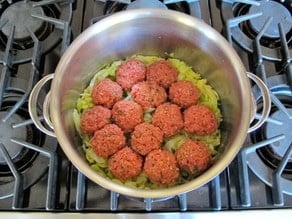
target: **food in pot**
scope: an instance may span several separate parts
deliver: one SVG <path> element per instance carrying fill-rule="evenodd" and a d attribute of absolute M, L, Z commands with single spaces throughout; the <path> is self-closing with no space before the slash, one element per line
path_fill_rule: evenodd
<path fill-rule="evenodd" d="M 179 175 L 179 168 L 178 168 L 176 159 L 174 154 L 166 150 L 163 150 L 160 149 L 152 151 L 146 156 L 143 170 L 144 170 L 146 174 L 152 182 L 154 182 L 162 184 L 169 184 L 173 183 L 178 179 Z"/>
<path fill-rule="evenodd" d="M 111 156 L 108 161 L 108 167 L 112 174 L 117 178 L 123 180 L 127 180 L 137 176 L 141 173 L 142 169 L 143 160 L 141 156 L 134 151 L 129 147 L 124 147 Z"/>
<path fill-rule="evenodd" d="M 93 87 L 92 94 L 93 103 L 95 104 L 99 104 L 108 108 L 110 108 L 118 101 L 122 99 L 123 95 L 123 91 L 119 84 L 109 79 L 104 79 L 102 80 L 101 80 Z"/>
<path fill-rule="evenodd" d="M 112 117 L 115 123 L 126 132 L 128 132 L 132 131 L 135 127 L 137 125 L 143 122 L 143 110 L 141 106 L 137 103 L 133 101 L 129 100 L 121 100 L 116 103 L 113 107 L 112 112 Z"/>
<path fill-rule="evenodd" d="M 188 108 L 184 111 L 184 128 L 187 132 L 199 135 L 207 135 L 212 133 L 216 131 L 218 124 L 217 119 L 213 111 L 208 107 L 204 105 L 198 104 L 197 105 L 193 105 Z"/>
<path fill-rule="evenodd" d="M 154 82 L 144 81 L 134 85 L 131 90 L 131 96 L 135 102 L 136 102 L 145 108 L 151 108 L 156 107 L 160 105 L 165 102 L 167 98 L 167 94 L 164 88 L 160 86 L 156 83 Z"/>
<path fill-rule="evenodd" d="M 146 67 L 142 61 L 135 59 L 131 59 L 124 61 L 118 68 L 116 72 L 116 82 L 121 85 L 121 87 L 125 89 L 126 90 L 130 90 L 134 84 L 138 83 L 139 82 L 144 81 L 146 73 Z"/>
<path fill-rule="evenodd" d="M 153 113 L 152 124 L 153 124 L 161 129 L 165 137 L 169 137 L 174 135 L 178 133 L 183 127 L 184 125 L 183 118 L 182 114 L 180 110 L 180 107 L 175 104 L 169 103 L 164 103 L 156 108 L 155 112 Z"/>
<path fill-rule="evenodd" d="M 131 146 L 133 150 L 142 155 L 146 155 L 151 151 L 156 149 L 160 149 L 161 146 L 163 141 L 163 132 L 157 127 L 152 124 L 150 124 L 145 122 L 136 126 L 134 130 L 131 135 Z"/>
<path fill-rule="evenodd" d="M 212 158 L 212 154 L 210 149 L 202 142 L 189 139 L 186 139 L 182 144 L 176 152 L 176 159 L 181 170 L 183 170 L 193 175 L 196 175 L 202 172 L 207 169 L 207 168 L 210 164 Z"/>
<path fill-rule="evenodd" d="M 119 60 L 109 64 L 98 71 L 80 97 L 77 102 L 73 116 L 76 127 L 83 142 L 83 150 L 91 168 L 100 174 L 116 182 L 132 187 L 144 189 L 163 188 L 185 183 L 191 180 L 211 165 L 219 153 L 220 139 L 220 131 L 219 126 L 221 119 L 221 114 L 218 103 L 219 99 L 218 95 L 208 83 L 206 79 L 204 79 L 183 61 L 171 57 L 165 58 L 154 56 L 136 55 L 125 60 Z M 110 102 L 111 115 L 110 123 L 91 134 L 81 129 L 81 116 L 89 109 L 103 104 L 94 102 L 93 92 L 99 83 L 110 80 L 118 86 L 122 87 L 116 82 L 118 69 L 125 63 L 134 63 L 138 60 L 146 66 L 146 77 L 141 81 L 137 81 L 129 87 L 122 88 L 122 99 L 112 101 L 113 98 L 108 98 Z M 198 115 L 205 116 L 204 110 L 193 113 L 193 106 L 203 106 L 213 113 L 203 119 L 206 123 L 209 119 L 213 128 L 211 132 L 209 127 L 206 133 L 206 128 L 201 127 L 205 135 L 191 131 L 192 126 L 187 122 L 192 122 Z M 183 153 L 188 150 L 192 152 L 190 156 L 197 153 L 202 152 L 192 163 Z M 184 144 L 189 145 L 188 141 L 195 141 L 195 145 L 199 145 L 199 150 L 189 149 Z M 183 94 L 190 89 L 195 97 L 189 98 Z M 206 150 L 201 150 L 201 141 L 204 146 Z M 142 159 L 142 166 L 140 171 L 140 160 L 137 156 Z M 130 73 L 134 68 L 128 67 Z M 186 90 L 180 94 L 180 89 Z M 198 124 L 205 126 L 204 122 Z M 133 170 L 127 167 L 132 166 Z"/>
<path fill-rule="evenodd" d="M 155 62 L 148 66 L 147 70 L 146 75 L 147 80 L 150 81 L 155 82 L 165 88 L 167 88 L 173 83 L 177 81 L 178 72 L 176 68 L 174 68 L 168 60 L 166 60 L 162 59 Z"/>
<path fill-rule="evenodd" d="M 116 152 L 120 149 L 124 147 L 126 143 L 126 139 L 123 132 L 120 127 L 114 124 L 108 124 L 101 129 L 94 132 L 94 134 L 90 141 L 90 143 L 95 153 L 99 156 L 104 158 L 108 158 L 108 157 Z"/>
<path fill-rule="evenodd" d="M 88 134 L 92 134 L 96 131 L 100 129 L 105 126 L 105 125 L 110 123 L 111 115 L 111 110 L 102 106 L 98 105 L 95 106 L 84 111 L 81 117 L 81 127 L 82 131 Z"/>
<path fill-rule="evenodd" d="M 171 85 L 169 89 L 169 97 L 172 102 L 180 106 L 185 108 L 190 106 L 193 105 L 197 104 L 198 101 L 200 97 L 200 91 L 197 87 L 196 85 L 189 81 L 181 80 L 183 81 L 178 81 L 172 84 Z"/>

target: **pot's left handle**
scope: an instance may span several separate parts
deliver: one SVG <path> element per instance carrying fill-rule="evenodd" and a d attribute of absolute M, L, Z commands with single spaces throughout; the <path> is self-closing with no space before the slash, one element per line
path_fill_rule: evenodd
<path fill-rule="evenodd" d="M 50 101 L 49 102 L 50 96 L 50 92 L 48 92 L 44 100 L 43 105 L 43 115 L 45 122 L 49 127 L 48 129 L 43 123 L 42 123 L 37 111 L 37 106 L 39 94 L 44 85 L 48 82 L 54 78 L 54 74 L 49 74 L 44 77 L 40 80 L 39 80 L 32 90 L 28 101 L 28 107 L 30 116 L 37 128 L 46 134 L 53 137 L 57 137 L 56 136 L 53 130 L 54 129 L 52 123 L 50 119 L 49 105 Z"/>

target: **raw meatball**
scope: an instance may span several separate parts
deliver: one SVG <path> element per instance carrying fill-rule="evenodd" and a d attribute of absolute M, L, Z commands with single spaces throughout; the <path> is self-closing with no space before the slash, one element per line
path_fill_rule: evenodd
<path fill-rule="evenodd" d="M 193 134 L 202 135 L 207 135 L 212 133 L 217 129 L 218 123 L 218 122 L 214 113 L 210 108 L 204 105 L 198 104 L 196 105 L 191 106 L 184 111 L 184 127 L 185 131 Z"/>
<path fill-rule="evenodd" d="M 190 106 L 193 105 L 197 104 L 198 101 L 200 96 L 200 91 L 197 87 L 196 85 L 189 81 L 179 81 L 172 84 L 169 89 L 169 97 L 172 102 L 179 105 L 180 106 L 185 108 Z"/>
<path fill-rule="evenodd" d="M 132 88 L 131 93 L 131 97 L 144 108 L 151 108 L 156 107 L 160 105 L 166 101 L 167 97 L 167 95 L 165 89 L 154 82 L 145 81 L 134 85 Z"/>
<path fill-rule="evenodd" d="M 111 156 L 108 161 L 108 167 L 109 169 L 116 178 L 123 180 L 127 180 L 139 175 L 142 170 L 143 160 L 141 156 L 135 152 L 129 147 L 124 147 Z"/>
<path fill-rule="evenodd" d="M 166 150 L 165 150 L 157 149 L 159 150 L 154 150 L 149 153 L 146 157 L 145 159 L 144 168 L 143 168 L 145 173 L 152 182 L 163 184 L 169 184 L 175 182 L 179 176 L 179 168 L 178 168 L 176 160 L 175 155 L 170 152 Z"/>
<path fill-rule="evenodd" d="M 117 125 L 113 124 L 108 124 L 101 129 L 95 132 L 94 135 L 90 141 L 90 145 L 91 144 L 93 149 L 97 155 L 103 157 L 103 158 L 107 158 L 125 146 L 126 139 L 122 130 Z"/>
<path fill-rule="evenodd" d="M 93 87 L 92 94 L 93 101 L 95 104 L 104 106 L 108 108 L 110 108 L 118 101 L 122 99 L 123 95 L 123 91 L 120 85 L 113 81 L 109 79 L 102 79 Z"/>
<path fill-rule="evenodd" d="M 191 174 L 195 175 L 202 172 L 207 169 L 211 161 L 211 150 L 202 142 L 187 139 L 176 152 L 176 159 L 180 168 L 181 169 Z"/>
<path fill-rule="evenodd" d="M 172 83 L 176 82 L 178 74 L 178 72 L 176 68 L 172 66 L 170 62 L 166 60 L 160 60 L 148 66 L 146 74 L 146 79 L 149 81 L 155 82 L 159 84 L 161 86 L 165 88 L 168 88 Z"/>
<path fill-rule="evenodd" d="M 164 134 L 164 137 L 169 137 L 176 134 L 178 132 L 182 129 L 184 125 L 183 121 L 183 117 L 179 107 L 175 104 L 167 103 L 165 103 L 159 106 L 158 106 L 153 115 L 152 120 L 153 125 L 154 125 L 160 128 Z"/>
<path fill-rule="evenodd" d="M 141 106 L 137 103 L 133 101 L 127 100 L 121 100 L 114 105 L 112 111 L 112 117 L 116 124 L 120 127 L 126 132 L 129 132 L 133 130 L 135 126 L 143 122 L 143 110 Z"/>
<path fill-rule="evenodd" d="M 134 84 L 138 83 L 139 82 L 144 81 L 146 73 L 146 67 L 143 62 L 134 59 L 131 59 L 124 61 L 118 68 L 116 72 L 116 82 L 121 85 L 121 87 L 125 89 L 126 90 L 130 90 Z"/>
<path fill-rule="evenodd" d="M 146 155 L 147 154 L 151 151 L 157 149 L 159 149 L 163 141 L 163 134 L 161 130 L 157 127 L 151 124 L 147 123 L 142 123 L 138 125 L 137 125 L 132 133 L 131 138 L 131 147 L 138 153 L 142 155 Z"/>
<path fill-rule="evenodd" d="M 111 116 L 111 110 L 108 110 L 110 109 L 97 105 L 99 106 L 95 106 L 84 111 L 81 117 L 81 127 L 82 131 L 88 134 L 91 134 L 95 132 L 96 130 L 100 129 L 110 122 Z"/>

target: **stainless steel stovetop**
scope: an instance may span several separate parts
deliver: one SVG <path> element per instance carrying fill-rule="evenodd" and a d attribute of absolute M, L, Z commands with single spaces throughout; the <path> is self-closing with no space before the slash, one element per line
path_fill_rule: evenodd
<path fill-rule="evenodd" d="M 0 1 L 0 119 L 0 212 L 5 218 L 10 216 L 23 218 L 44 217 L 56 218 L 79 217 L 84 213 L 89 218 L 95 216 L 116 218 L 141 216 L 147 218 L 172 216 L 176 218 L 216 217 L 223 213 L 227 217 L 238 217 L 238 211 L 244 217 L 275 215 L 284 217 L 292 212 L 292 135 L 292 68 L 291 62 L 292 50 L 292 2 L 283 0 L 196 0 L 180 1 L 172 0 L 101 1 L 95 0 L 83 1 L 79 0 L 7 1 Z M 246 142 L 238 156 L 226 170 L 212 181 L 198 189 L 178 196 L 161 199 L 140 199 L 124 196 L 104 189 L 92 182 L 77 170 L 64 155 L 55 139 L 40 132 L 30 119 L 27 107 L 27 102 L 30 91 L 37 81 L 45 75 L 53 72 L 60 57 L 76 36 L 90 25 L 113 13 L 137 7 L 145 7 L 145 2 L 164 8 L 183 12 L 203 20 L 225 36 L 240 56 L 247 70 L 261 77 L 270 89 L 273 104 L 269 119 L 260 129 L 248 135 Z M 261 97 L 257 88 L 253 86 L 253 91 L 258 103 L 258 108 L 261 109 Z M 42 111 L 42 101 L 39 102 L 39 111 Z M 44 119 L 40 113 L 40 122 Z M 257 118 L 261 117 L 258 111 Z"/>

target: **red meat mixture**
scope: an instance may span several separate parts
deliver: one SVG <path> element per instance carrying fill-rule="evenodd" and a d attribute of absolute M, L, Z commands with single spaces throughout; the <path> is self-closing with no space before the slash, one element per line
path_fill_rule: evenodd
<path fill-rule="evenodd" d="M 167 88 L 173 83 L 177 81 L 178 72 L 176 68 L 172 66 L 170 62 L 167 60 L 160 60 L 148 66 L 146 74 L 146 79 L 149 81 L 155 82 L 161 86 L 165 88 Z"/>
<path fill-rule="evenodd" d="M 146 155 L 147 154 L 151 151 L 160 148 L 163 141 L 163 134 L 161 130 L 157 127 L 151 124 L 146 123 L 142 123 L 138 125 L 137 125 L 132 133 L 131 138 L 131 147 L 137 152 L 142 155 Z"/>
<path fill-rule="evenodd" d="M 125 61 L 118 67 L 118 68 L 116 72 L 116 82 L 121 85 L 122 88 L 126 90 L 130 90 L 134 84 L 138 83 L 139 82 L 144 81 L 146 73 L 146 67 L 143 62 L 134 59 L 130 59 Z"/>
<path fill-rule="evenodd" d="M 167 98 L 167 94 L 164 88 L 160 86 L 157 83 L 153 82 L 145 81 L 135 84 L 132 88 L 131 93 L 131 97 L 144 108 L 149 108 L 156 107 L 160 105 L 165 102 Z"/>
<path fill-rule="evenodd" d="M 104 106 L 108 108 L 111 108 L 115 103 L 123 98 L 123 91 L 120 85 L 113 81 L 109 79 L 101 79 L 93 88 L 92 93 L 92 97 L 94 104 Z"/>
<path fill-rule="evenodd" d="M 197 87 L 196 85 L 189 81 L 179 81 L 172 84 L 169 89 L 169 97 L 172 102 L 184 108 L 197 104 L 200 96 L 200 91 Z"/>
<path fill-rule="evenodd" d="M 165 137 L 169 137 L 176 134 L 178 132 L 183 128 L 183 117 L 179 107 L 175 104 L 168 103 L 164 103 L 156 108 L 152 118 L 152 123 L 156 126 L 160 128 L 164 134 Z"/>
<path fill-rule="evenodd" d="M 83 132 L 89 134 L 93 134 L 95 131 L 100 129 L 105 126 L 105 125 L 110 123 L 111 115 L 111 110 L 110 110 L 107 108 L 98 105 L 84 111 L 81 117 L 81 128 Z"/>
<path fill-rule="evenodd" d="M 141 106 L 137 103 L 133 101 L 127 100 L 121 100 L 114 105 L 112 111 L 112 117 L 115 123 L 126 132 L 128 132 L 132 131 L 135 127 L 137 125 L 143 122 L 143 110 Z"/>
<path fill-rule="evenodd" d="M 180 169 L 184 170 L 189 173 L 195 175 L 202 172 L 207 169 L 211 161 L 212 157 L 211 151 L 203 142 L 195 141 L 188 139 L 181 146 L 177 151 L 176 154 L 176 158 Z"/>
<path fill-rule="evenodd" d="M 142 170 L 143 160 L 141 156 L 135 152 L 129 147 L 124 147 L 111 156 L 108 161 L 108 165 L 109 169 L 116 178 L 123 180 L 127 180 L 139 175 Z"/>
<path fill-rule="evenodd" d="M 184 127 L 185 131 L 191 133 L 199 135 L 207 135 L 212 133 L 217 130 L 218 122 L 216 116 L 212 110 L 208 107 L 204 105 L 198 104 L 196 105 L 191 106 L 184 111 Z"/>
<path fill-rule="evenodd" d="M 91 138 L 90 143 L 91 144 L 94 151 L 97 155 L 103 157 L 103 158 L 107 158 L 125 146 L 126 140 L 126 139 L 122 130 L 117 125 L 113 124 L 108 124 L 101 129 L 95 132 L 93 137 Z"/>
<path fill-rule="evenodd" d="M 157 149 L 159 150 L 154 150 L 152 151 L 146 156 L 144 164 L 144 171 L 148 177 L 152 182 L 164 184 L 168 184 L 173 183 L 178 179 L 179 175 L 179 169 L 177 165 L 176 159 L 174 154 L 166 150 Z"/>

